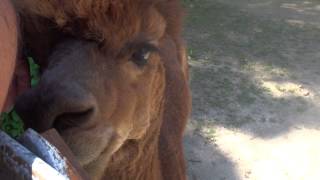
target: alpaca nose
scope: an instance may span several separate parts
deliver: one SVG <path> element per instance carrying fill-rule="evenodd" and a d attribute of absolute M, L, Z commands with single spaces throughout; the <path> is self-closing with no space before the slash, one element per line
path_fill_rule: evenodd
<path fill-rule="evenodd" d="M 96 104 L 95 100 L 91 94 L 80 87 L 76 85 L 69 86 L 70 84 L 66 86 L 60 85 L 52 85 L 46 86 L 42 85 L 25 93 L 17 99 L 15 108 L 17 112 L 21 117 L 24 121 L 26 126 L 34 129 L 40 132 L 46 131 L 51 128 L 56 128 L 59 132 L 72 128 L 77 127 L 82 125 L 88 121 L 94 116 L 96 109 Z"/>

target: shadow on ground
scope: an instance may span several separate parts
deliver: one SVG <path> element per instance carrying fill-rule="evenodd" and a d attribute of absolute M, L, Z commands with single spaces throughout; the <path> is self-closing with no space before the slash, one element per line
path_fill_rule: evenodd
<path fill-rule="evenodd" d="M 189 173 L 188 174 L 189 180 L 239 180 L 238 176 L 234 168 L 234 164 L 220 151 L 213 145 L 204 139 L 200 134 L 195 133 L 193 134 L 187 134 L 185 138 L 184 144 L 186 149 L 185 154 L 187 157 L 186 161 L 187 161 L 189 165 L 187 169 Z"/>
<path fill-rule="evenodd" d="M 298 24 L 291 21 L 286 17 L 277 17 L 259 16 L 247 9 L 216 1 L 199 0 L 195 1 L 189 0 L 189 15 L 187 19 L 187 28 L 185 36 L 189 44 L 189 48 L 193 97 L 193 118 L 202 123 L 212 123 L 233 128 L 239 128 L 265 138 L 271 138 L 287 132 L 293 127 L 303 124 L 308 127 L 319 128 L 320 122 L 293 119 L 289 121 L 285 120 L 291 117 L 296 117 L 313 108 L 319 107 L 313 102 L 319 98 L 320 84 L 320 75 L 319 71 L 320 63 L 320 28 L 313 23 Z M 259 127 L 251 125 L 255 123 L 259 123 Z M 291 5 L 283 3 L 286 7 Z M 253 128 L 248 128 L 247 123 Z M 320 15 L 320 10 L 317 15 Z"/>

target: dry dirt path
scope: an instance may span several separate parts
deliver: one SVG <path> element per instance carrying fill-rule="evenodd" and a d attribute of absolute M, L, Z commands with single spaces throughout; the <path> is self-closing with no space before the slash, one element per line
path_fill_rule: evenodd
<path fill-rule="evenodd" d="M 188 164 L 189 180 L 320 180 L 320 1 L 316 0 L 307 1 L 297 0 L 184 0 L 188 11 L 185 34 L 189 48 L 191 72 L 191 84 L 193 96 L 193 111 L 186 135 L 185 142 L 185 148 Z"/>

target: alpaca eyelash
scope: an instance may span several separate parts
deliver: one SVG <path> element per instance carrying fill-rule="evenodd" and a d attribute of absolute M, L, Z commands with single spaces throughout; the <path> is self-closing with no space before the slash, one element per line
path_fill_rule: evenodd
<path fill-rule="evenodd" d="M 149 56 L 152 52 L 159 53 L 159 48 L 155 45 L 151 43 L 147 42 L 131 42 L 133 43 L 129 43 L 119 52 L 118 56 L 119 58 L 128 56 L 128 55 L 132 57 L 132 56 L 143 49 L 146 51 L 150 52 Z"/>

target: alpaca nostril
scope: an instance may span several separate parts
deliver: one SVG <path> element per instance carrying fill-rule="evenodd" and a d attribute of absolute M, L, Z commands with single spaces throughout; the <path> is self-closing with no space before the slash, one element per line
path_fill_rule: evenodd
<path fill-rule="evenodd" d="M 83 111 L 75 112 L 65 112 L 59 115 L 54 119 L 53 126 L 55 128 L 59 131 L 62 131 L 70 128 L 79 126 L 84 123 L 88 121 L 94 113 L 94 108 L 90 108 L 88 109 Z"/>

